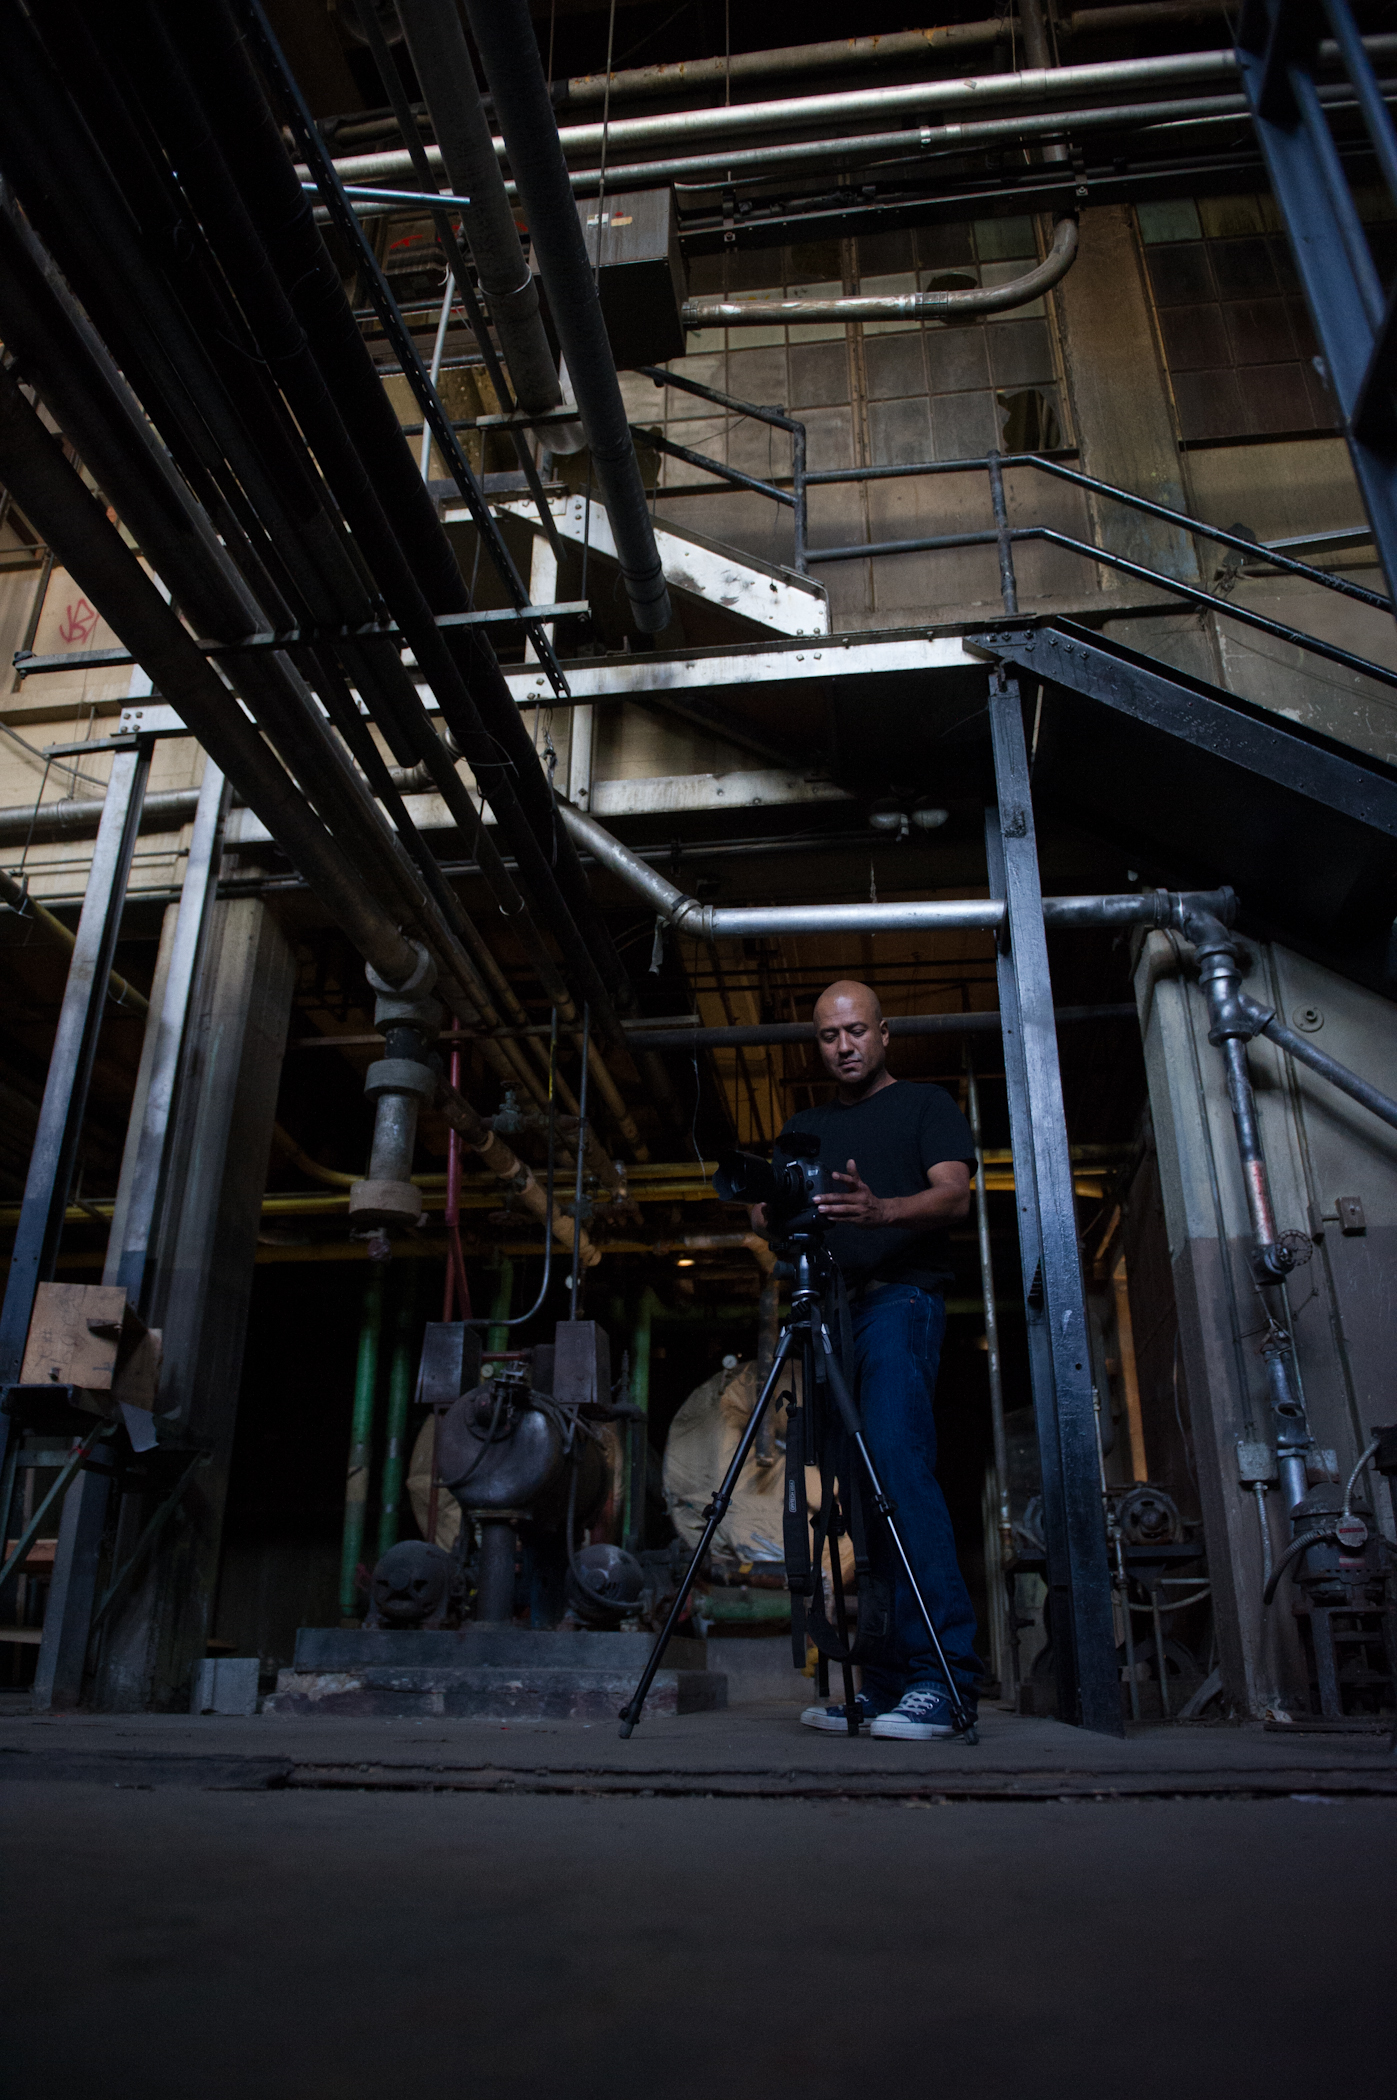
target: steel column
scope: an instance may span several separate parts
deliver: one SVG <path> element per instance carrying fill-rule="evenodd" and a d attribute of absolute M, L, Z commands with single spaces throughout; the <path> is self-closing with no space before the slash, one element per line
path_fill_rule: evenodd
<path fill-rule="evenodd" d="M 51 1056 L 0 1320 L 0 1387 L 19 1380 L 38 1284 L 53 1277 L 72 1184 L 90 1082 L 151 759 L 152 739 L 144 738 L 114 758 Z M 0 1415 L 0 1460 L 3 1456 L 10 1418 Z"/>
<path fill-rule="evenodd" d="M 1120 1695 L 1083 1280 L 1080 1265 L 1072 1172 L 1063 1103 L 1021 701 L 1017 683 L 996 669 L 990 680 L 989 706 L 998 802 L 986 821 L 991 887 L 1001 889 L 1007 911 L 1000 939 L 1000 995 L 1035 1411 L 1043 1470 L 1044 1517 L 1060 1716 L 1100 1733 L 1121 1734 Z"/>
<path fill-rule="evenodd" d="M 135 1096 L 141 1112 L 128 1129 L 103 1280 L 125 1286 L 131 1303 L 143 1311 L 152 1254 L 155 1215 L 166 1165 L 170 1122 L 192 991 L 202 951 L 221 858 L 222 831 L 229 798 L 225 778 L 209 759 L 205 767 L 159 1001 L 149 1020 Z"/>
<path fill-rule="evenodd" d="M 1353 465 L 1390 590 L 1397 572 L 1397 422 L 1392 403 L 1393 353 L 1397 338 L 1393 307 L 1386 300 L 1314 78 L 1322 22 L 1319 8 L 1291 0 L 1247 0 L 1238 34 L 1237 59 L 1252 118 L 1324 359 L 1325 376 L 1340 409 Z M 1326 10 L 1359 98 L 1381 173 L 1389 185 L 1397 176 L 1397 137 L 1348 7 L 1339 0 L 1326 0 Z"/>

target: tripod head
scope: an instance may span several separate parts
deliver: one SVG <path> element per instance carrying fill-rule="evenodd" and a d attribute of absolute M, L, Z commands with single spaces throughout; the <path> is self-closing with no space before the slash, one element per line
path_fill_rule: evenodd
<path fill-rule="evenodd" d="M 829 1169 L 819 1161 L 820 1139 L 811 1132 L 787 1132 L 777 1139 L 771 1162 L 754 1153 L 735 1151 L 723 1155 L 713 1184 L 722 1200 L 765 1206 L 773 1245 L 780 1256 L 785 1245 L 824 1235 L 824 1222 L 814 1207 L 815 1197 L 833 1192 Z"/>

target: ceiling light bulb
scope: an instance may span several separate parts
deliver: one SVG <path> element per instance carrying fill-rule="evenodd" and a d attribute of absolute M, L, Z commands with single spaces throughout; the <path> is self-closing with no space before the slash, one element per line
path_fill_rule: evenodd
<path fill-rule="evenodd" d="M 922 830 L 933 830 L 939 828 L 948 821 L 949 811 L 943 808 L 929 807 L 918 807 L 911 812 L 911 823 Z"/>
<path fill-rule="evenodd" d="M 677 1266 L 681 1268 L 687 1268 L 695 1265 L 693 1257 L 680 1257 L 677 1262 Z"/>

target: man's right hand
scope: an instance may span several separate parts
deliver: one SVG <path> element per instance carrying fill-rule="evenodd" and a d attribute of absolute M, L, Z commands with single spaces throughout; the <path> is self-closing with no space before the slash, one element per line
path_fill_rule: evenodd
<path fill-rule="evenodd" d="M 751 1207 L 749 1213 L 750 1221 L 755 1230 L 765 1233 L 768 1229 L 767 1211 L 766 1205 L 762 1203 Z"/>

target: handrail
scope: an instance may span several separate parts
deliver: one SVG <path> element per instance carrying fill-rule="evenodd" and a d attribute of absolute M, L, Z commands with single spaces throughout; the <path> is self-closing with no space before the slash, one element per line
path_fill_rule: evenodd
<path fill-rule="evenodd" d="M 806 427 L 781 409 L 751 404 L 660 367 L 639 368 L 658 388 L 674 387 L 732 412 L 790 431 L 793 441 L 791 489 L 758 479 L 634 424 L 633 434 L 659 451 L 792 509 L 795 531 L 794 567 L 805 576 L 811 564 L 986 546 L 999 548 L 1002 593 L 1007 613 L 1019 614 L 1011 548 L 1019 541 L 1037 540 L 1058 546 L 1301 649 L 1390 686 L 1397 686 L 1397 672 L 1234 602 L 1048 526 L 1009 526 L 1003 514 L 1002 472 L 1009 467 L 1028 467 L 1143 513 L 1286 574 L 1293 575 L 1383 612 L 1397 615 L 1393 599 L 1270 548 L 1094 477 L 1045 452 L 989 453 L 980 457 L 806 471 Z M 809 487 L 972 472 L 986 473 L 997 524 L 985 530 L 809 549 L 806 528 Z"/>

